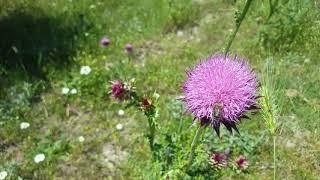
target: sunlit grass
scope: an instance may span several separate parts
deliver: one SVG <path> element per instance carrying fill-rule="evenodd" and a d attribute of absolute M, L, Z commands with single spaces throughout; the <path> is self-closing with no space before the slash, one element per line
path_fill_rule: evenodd
<path fill-rule="evenodd" d="M 183 153 L 189 150 L 195 128 L 190 128 L 192 117 L 184 114 L 182 103 L 176 99 L 181 93 L 181 86 L 186 76 L 185 72 L 189 67 L 210 54 L 223 49 L 227 37 L 234 25 L 233 15 L 235 8 L 242 7 L 243 0 L 234 4 L 230 1 L 214 0 L 192 2 L 187 0 L 172 1 L 171 7 L 168 0 L 156 1 L 143 0 L 133 1 L 60 0 L 35 2 L 20 0 L 12 1 L 6 0 L 0 2 L 0 26 L 4 19 L 12 17 L 16 11 L 30 15 L 31 20 L 20 18 L 22 22 L 15 22 L 19 28 L 24 27 L 26 22 L 33 22 L 40 32 L 44 26 L 51 37 L 46 37 L 46 33 L 40 35 L 45 42 L 36 41 L 49 51 L 39 50 L 37 45 L 33 44 L 32 29 L 23 28 L 11 33 L 22 32 L 12 45 L 2 40 L 5 51 L 1 51 L 0 62 L 11 58 L 19 62 L 10 68 L 0 65 L 0 172 L 6 170 L 8 178 L 50 179 L 56 177 L 107 178 L 158 179 L 165 174 L 181 174 L 177 158 L 183 162 Z M 243 23 L 231 49 L 232 52 L 248 58 L 263 83 L 263 79 L 270 78 L 279 88 L 277 93 L 270 93 L 277 100 L 281 100 L 281 113 L 277 113 L 277 178 L 310 179 L 316 178 L 319 171 L 318 155 L 320 126 L 317 121 L 320 116 L 319 73 L 319 56 L 317 43 L 320 37 L 319 24 L 315 9 L 309 4 L 301 6 L 309 10 L 309 14 L 294 21 L 284 33 L 291 37 L 290 28 L 300 33 L 289 43 L 279 35 L 277 28 L 286 27 L 285 24 L 272 27 L 261 24 L 267 11 L 267 0 L 262 5 L 256 2 Z M 232 136 L 223 131 L 221 139 L 215 137 L 211 131 L 206 131 L 204 141 L 197 150 L 198 157 L 197 166 L 206 169 L 207 151 L 222 151 L 228 147 L 232 147 L 235 153 L 242 153 L 249 157 L 248 172 L 238 174 L 227 170 L 225 175 L 235 179 L 242 178 L 256 179 L 273 177 L 273 153 L 272 138 L 268 136 L 267 127 L 262 116 L 258 115 L 249 120 L 243 120 L 239 127 L 241 134 Z M 108 92 L 109 80 L 120 79 L 127 80 L 136 79 L 137 92 L 151 96 L 155 91 L 161 95 L 158 100 L 160 128 L 154 142 L 161 142 L 165 145 L 168 164 L 152 164 L 147 138 L 142 134 L 147 127 L 146 118 L 133 108 L 126 109 L 124 104 L 112 101 Z M 272 48 L 262 43 L 258 38 L 279 37 Z M 265 73 L 264 66 L 269 59 L 273 59 L 271 75 Z M 132 44 L 134 53 L 131 57 L 124 50 L 126 43 Z M 100 45 L 101 38 L 107 36 L 111 43 L 105 47 Z M 89 66 L 91 70 L 86 76 L 80 73 L 82 66 Z M 44 153 L 45 157 L 43 161 L 35 163 L 35 155 Z M 18 44 L 20 36 L 26 38 L 27 44 Z M 35 66 L 28 67 L 26 59 L 35 61 Z M 36 26 L 42 17 L 48 19 L 42 25 Z M 170 150 L 180 150 L 173 153 L 176 159 L 171 161 Z M 29 123 L 28 128 L 20 128 L 23 121 Z M 67 94 L 62 93 L 62 88 L 70 88 Z M 303 22 L 302 30 L 294 24 Z M 77 93 L 71 93 L 71 89 L 76 89 Z M 56 48 L 58 42 L 64 44 Z M 50 25 L 57 26 L 50 30 Z M 287 20 L 281 16 L 280 20 Z M 118 111 L 124 110 L 123 114 Z"/>

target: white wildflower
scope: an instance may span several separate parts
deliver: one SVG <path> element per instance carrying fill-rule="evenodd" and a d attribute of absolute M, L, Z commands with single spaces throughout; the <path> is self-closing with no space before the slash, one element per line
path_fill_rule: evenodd
<path fill-rule="evenodd" d="M 37 163 L 39 163 L 45 160 L 45 156 L 42 152 L 41 154 L 37 154 L 34 158 L 34 162 Z"/>
<path fill-rule="evenodd" d="M 183 31 L 180 31 L 180 29 L 177 33 L 178 38 L 179 37 L 182 37 L 184 35 Z"/>
<path fill-rule="evenodd" d="M 63 87 L 62 90 L 62 94 L 68 94 L 70 90 L 69 88 L 65 87 Z"/>
<path fill-rule="evenodd" d="M 124 114 L 124 110 L 121 110 L 121 108 L 118 112 L 119 117 L 120 116 L 123 116 Z"/>
<path fill-rule="evenodd" d="M 82 143 L 83 141 L 84 143 L 85 139 L 83 136 L 79 136 L 78 139 L 78 141 Z"/>
<path fill-rule="evenodd" d="M 120 131 L 123 129 L 123 125 L 119 123 L 119 124 L 116 125 L 116 129 Z"/>
<path fill-rule="evenodd" d="M 7 176 L 9 174 L 5 171 L 1 171 L 0 174 L 0 180 L 4 180 Z"/>
<path fill-rule="evenodd" d="M 87 75 L 91 72 L 91 68 L 88 66 L 82 66 L 80 72 L 81 75 Z"/>
<path fill-rule="evenodd" d="M 26 129 L 31 125 L 27 122 L 24 122 L 20 123 L 20 129 Z"/>
<path fill-rule="evenodd" d="M 77 94 L 77 89 L 73 88 L 72 90 L 71 88 L 70 94 Z"/>

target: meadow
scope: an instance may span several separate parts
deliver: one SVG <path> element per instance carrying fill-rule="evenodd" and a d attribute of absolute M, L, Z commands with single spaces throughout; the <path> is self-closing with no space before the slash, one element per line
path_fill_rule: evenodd
<path fill-rule="evenodd" d="M 320 50 L 320 2 L 315 0 L 140 0 L 0 0 L 0 179 L 190 179 L 319 179 L 320 175 Z M 186 111 L 186 104 L 179 99 L 183 94 L 183 85 L 188 77 L 187 71 L 213 54 L 225 52 L 230 42 L 230 57 L 236 55 L 247 60 L 255 73 L 260 85 L 257 91 L 263 97 L 258 102 L 262 110 L 249 115 L 249 119 L 243 119 L 237 126 L 239 133 L 229 133 L 227 128 L 220 127 L 220 137 L 210 128 L 205 128 L 196 147 L 192 146 L 199 122 L 192 126 L 193 116 Z M 122 81 L 132 97 L 129 101 L 115 98 L 115 85 Z M 241 14 L 248 1 L 251 3 L 242 21 Z M 223 156 L 223 161 L 213 158 L 216 154 Z M 239 164 L 239 157 L 246 165 Z M 194 156 L 189 162 L 190 153 Z M 238 26 L 238 33 L 233 34 Z"/>

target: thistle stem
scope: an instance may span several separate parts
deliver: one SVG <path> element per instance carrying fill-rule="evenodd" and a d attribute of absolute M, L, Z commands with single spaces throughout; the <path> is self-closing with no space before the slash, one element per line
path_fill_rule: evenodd
<path fill-rule="evenodd" d="M 267 18 L 267 21 L 269 21 L 269 20 L 273 14 L 275 10 L 274 8 L 277 6 L 278 2 L 278 0 L 275 0 L 273 4 L 272 0 L 269 0 L 269 14 Z"/>
<path fill-rule="evenodd" d="M 188 166 L 189 168 L 192 163 L 194 158 L 195 149 L 199 140 L 200 137 L 205 127 L 200 125 L 198 129 L 197 130 L 192 142 L 191 147 L 189 158 Z"/>
<path fill-rule="evenodd" d="M 274 180 L 276 179 L 276 137 L 277 136 L 273 135 L 273 159 L 274 163 L 273 161 L 274 165 L 274 169 L 272 170 L 274 170 L 273 174 L 274 176 Z"/>
<path fill-rule="evenodd" d="M 246 15 L 251 4 L 252 0 L 247 0 L 245 6 L 236 22 L 236 28 L 231 35 L 225 50 L 225 55 L 227 55 L 227 53 L 228 53 L 231 46 L 234 40 L 239 29 L 241 24 L 245 17 L 245 15 Z"/>
<path fill-rule="evenodd" d="M 149 137 L 150 148 L 152 152 L 154 150 L 153 146 L 154 147 L 153 145 L 154 143 L 155 129 L 155 125 L 150 117 L 149 119 L 148 117 L 149 131 L 149 135 L 148 139 Z"/>

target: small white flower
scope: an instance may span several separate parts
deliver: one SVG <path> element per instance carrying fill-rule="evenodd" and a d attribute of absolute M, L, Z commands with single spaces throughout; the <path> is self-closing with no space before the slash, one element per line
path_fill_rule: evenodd
<path fill-rule="evenodd" d="M 27 122 L 24 122 L 20 123 L 20 129 L 26 129 L 31 125 Z"/>
<path fill-rule="evenodd" d="M 119 123 L 119 124 L 116 125 L 116 129 L 120 131 L 123 129 L 123 125 Z"/>
<path fill-rule="evenodd" d="M 45 160 L 45 156 L 42 152 L 41 154 L 37 154 L 34 158 L 34 162 L 37 163 L 39 163 Z"/>
<path fill-rule="evenodd" d="M 310 59 L 308 58 L 307 57 L 304 61 L 304 63 L 310 63 Z"/>
<path fill-rule="evenodd" d="M 69 88 L 65 87 L 63 87 L 62 90 L 62 94 L 68 94 L 70 90 Z"/>
<path fill-rule="evenodd" d="M 72 90 L 71 88 L 70 94 L 76 94 L 77 93 L 77 89 L 73 88 Z"/>
<path fill-rule="evenodd" d="M 86 32 L 84 35 L 87 37 L 88 35 L 89 37 L 89 33 Z"/>
<path fill-rule="evenodd" d="M 183 31 L 178 31 L 177 34 L 178 37 L 182 37 L 184 35 Z"/>
<path fill-rule="evenodd" d="M 124 115 L 124 111 L 120 109 L 118 112 L 119 117 L 120 116 L 123 116 Z"/>
<path fill-rule="evenodd" d="M 0 174 L 0 180 L 4 180 L 7 176 L 9 174 L 5 171 L 1 171 Z"/>
<path fill-rule="evenodd" d="M 87 75 L 91 72 L 91 68 L 88 66 L 82 66 L 80 72 L 81 75 Z"/>
<path fill-rule="evenodd" d="M 83 136 L 79 136 L 78 139 L 78 141 L 82 143 L 83 141 L 84 143 L 85 138 Z"/>

